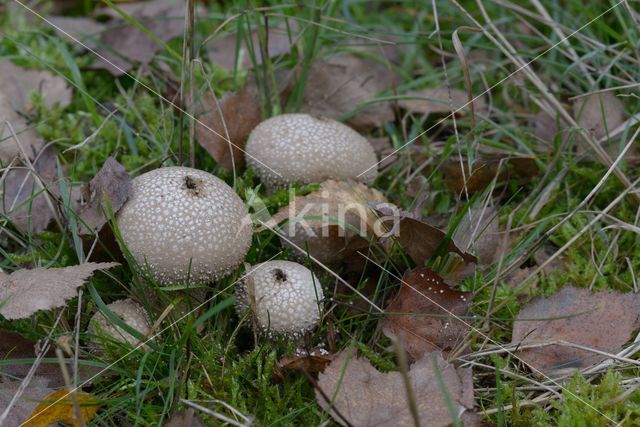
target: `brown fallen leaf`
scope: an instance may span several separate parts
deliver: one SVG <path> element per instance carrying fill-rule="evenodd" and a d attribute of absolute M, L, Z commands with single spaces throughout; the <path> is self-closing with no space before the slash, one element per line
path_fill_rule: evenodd
<path fill-rule="evenodd" d="M 33 412 L 23 425 L 25 427 L 40 427 L 47 426 L 58 423 L 64 423 L 76 427 L 80 427 L 93 419 L 100 407 L 100 405 L 95 397 L 88 393 L 76 390 L 75 394 L 83 421 L 76 419 L 73 400 L 69 392 L 65 389 L 59 389 L 46 396 Z"/>
<path fill-rule="evenodd" d="M 21 156 L 23 152 L 31 159 L 35 158 L 36 153 L 40 151 L 44 145 L 42 140 L 32 126 L 30 126 L 26 119 L 15 110 L 7 99 L 7 96 L 0 92 L 0 166 L 8 166 L 16 157 Z M 7 124 L 12 124 L 13 133 Z M 14 132 L 17 139 L 14 138 Z"/>
<path fill-rule="evenodd" d="M 521 309 L 514 323 L 512 337 L 512 344 L 524 345 L 556 341 L 560 340 L 609 353 L 617 353 L 631 337 L 632 332 L 640 327 L 640 294 L 601 291 L 593 293 L 587 289 L 581 289 L 567 286 L 548 298 L 536 298 Z M 540 347 L 520 350 L 517 355 L 530 366 L 548 375 L 560 375 L 568 371 L 584 368 L 602 361 L 607 357 L 592 352 L 560 344 L 553 344 Z"/>
<path fill-rule="evenodd" d="M 601 138 L 605 136 L 625 121 L 626 116 L 623 103 L 611 92 L 606 92 L 579 98 L 573 104 L 573 114 L 580 126 L 592 132 L 597 139 Z"/>
<path fill-rule="evenodd" d="M 209 58 L 214 64 L 218 65 L 227 70 L 232 70 L 236 63 L 236 52 L 239 59 L 239 66 L 245 69 L 251 68 L 253 65 L 249 52 L 246 39 L 241 40 L 239 48 L 237 46 L 237 34 L 229 34 L 218 39 L 209 44 L 208 53 Z M 267 50 L 269 57 L 276 57 L 287 53 L 291 50 L 292 44 L 295 40 L 297 26 L 291 23 L 288 31 L 285 25 L 270 26 L 267 36 Z M 260 65 L 263 61 L 260 49 L 260 40 L 257 29 L 251 32 L 251 40 L 255 55 L 257 64 Z"/>
<path fill-rule="evenodd" d="M 57 36 L 71 44 L 77 46 L 76 40 L 90 48 L 94 48 L 98 45 L 97 41 L 101 33 L 106 30 L 107 26 L 103 23 L 97 21 L 89 17 L 65 16 L 50 16 L 46 18 L 52 25 Z"/>
<path fill-rule="evenodd" d="M 487 207 L 465 211 L 464 216 L 460 222 L 453 235 L 453 239 L 457 246 L 465 250 L 469 250 L 477 256 L 479 266 L 487 266 L 492 264 L 500 258 L 500 254 L 506 252 L 504 237 L 500 232 L 497 211 L 494 207 Z"/>
<path fill-rule="evenodd" d="M 373 100 L 380 94 L 393 88 L 397 79 L 396 73 L 385 65 L 370 59 L 353 56 L 337 56 L 316 61 L 310 69 L 304 88 L 304 97 L 300 112 L 337 119 L 343 119 L 350 126 L 358 130 L 365 130 L 382 126 L 386 122 L 393 121 L 394 117 L 390 102 L 386 101 L 378 102 Z"/>
<path fill-rule="evenodd" d="M 314 348 L 312 350 L 291 356 L 283 356 L 278 363 L 278 368 L 283 370 L 302 371 L 310 373 L 322 372 L 333 359 L 335 355 L 322 348 Z"/>
<path fill-rule="evenodd" d="M 24 337 L 17 333 L 0 329 L 0 359 L 4 362 L 0 368 L 0 376 L 10 376 L 21 380 L 26 377 L 34 362 L 37 356 L 37 351 L 40 347 L 40 343 Z M 44 357 L 52 359 L 54 361 L 41 361 L 35 372 L 36 376 L 47 380 L 48 387 L 53 388 L 59 388 L 65 386 L 65 382 L 63 377 L 53 348 L 49 348 L 51 349 L 45 353 Z M 81 362 L 78 366 L 78 374 L 80 382 L 88 381 L 102 369 L 98 366 L 86 365 Z M 72 370 L 73 360 L 69 360 L 68 365 L 69 370 Z"/>
<path fill-rule="evenodd" d="M 35 91 L 43 97 L 44 105 L 51 108 L 57 102 L 64 108 L 70 103 L 72 92 L 66 80 L 47 71 L 24 69 L 6 60 L 0 60 L 0 165 L 7 165 L 17 156 L 21 155 L 23 150 L 32 160 L 43 147 L 43 143 L 33 128 L 24 117 L 34 109 L 29 100 L 30 95 Z M 5 120 L 9 122 L 13 128 L 23 149 L 21 151 L 6 124 Z"/>
<path fill-rule="evenodd" d="M 470 174 L 467 168 L 467 161 L 463 160 L 465 170 L 463 174 L 459 160 L 449 160 L 444 162 L 440 168 L 444 176 L 445 181 L 450 190 L 458 194 L 462 193 L 465 189 L 465 180 L 466 182 L 466 190 L 471 193 L 482 191 L 488 187 L 497 176 L 497 184 L 503 184 L 513 178 L 517 179 L 518 184 L 523 185 L 530 181 L 533 177 L 537 175 L 539 170 L 533 158 L 527 157 L 491 157 L 474 161 Z"/>
<path fill-rule="evenodd" d="M 30 270 L 19 270 L 9 274 L 0 272 L 0 314 L 8 319 L 19 319 L 28 317 L 40 310 L 47 310 L 64 306 L 66 301 L 76 296 L 78 288 L 97 270 L 104 270 L 120 265 L 116 263 L 86 263 L 79 265 L 61 268 L 38 268 Z"/>
<path fill-rule="evenodd" d="M 558 124 L 564 127 L 565 123 L 562 121 L 558 122 L 555 117 L 550 116 L 546 111 L 540 111 L 533 115 L 529 120 L 529 125 L 533 130 L 534 135 L 544 141 L 551 143 L 554 139 L 560 130 Z"/>
<path fill-rule="evenodd" d="M 466 92 L 458 89 L 449 89 L 444 86 L 439 88 L 429 88 L 417 91 L 408 91 L 404 96 L 419 99 L 402 99 L 398 101 L 398 106 L 403 109 L 413 113 L 425 114 L 442 113 L 449 113 L 455 110 L 458 117 L 470 112 L 470 105 L 467 105 L 468 101 L 468 97 Z M 483 97 L 473 100 L 475 113 L 481 113 L 485 111 L 487 107 Z"/>
<path fill-rule="evenodd" d="M 21 426 L 31 415 L 40 402 L 54 390 L 48 384 L 48 379 L 36 376 L 31 381 L 18 401 L 13 406 L 4 420 L 0 420 L 0 424 L 6 427 L 16 427 Z M 21 381 L 0 381 L 0 414 L 4 413 L 9 404 L 21 385 Z"/>
<path fill-rule="evenodd" d="M 418 266 L 423 266 L 430 258 L 436 254 L 442 245 L 445 252 L 455 253 L 461 256 L 464 262 L 469 263 L 476 263 L 477 259 L 471 254 L 460 249 L 453 240 L 449 240 L 446 244 L 447 236 L 445 232 L 417 218 L 412 214 L 397 208 L 394 210 L 389 209 L 389 204 L 386 206 L 376 205 L 372 207 L 384 218 L 382 218 L 389 231 L 394 233 L 394 239 L 400 246 Z M 386 236 L 382 241 L 383 244 L 390 238 Z"/>
<path fill-rule="evenodd" d="M 102 33 L 100 40 L 100 47 L 96 49 L 97 58 L 90 68 L 106 70 L 115 76 L 120 76 L 131 70 L 135 64 L 147 65 L 163 47 L 141 30 L 119 19 L 116 25 L 111 25 L 109 29 Z M 166 42 L 183 34 L 184 22 L 184 0 L 174 2 L 143 2 L 146 4 L 129 15 L 149 32 L 155 35 L 157 39 Z"/>
<path fill-rule="evenodd" d="M 125 0 L 121 1 L 114 1 L 119 9 L 128 15 L 141 15 L 149 17 L 154 17 L 161 13 L 169 6 L 173 5 L 175 6 L 180 5 L 183 9 L 182 11 L 175 11 L 180 15 L 175 17 L 184 19 L 184 4 L 183 0 L 142 0 L 138 1 Z M 106 18 L 117 19 L 121 18 L 120 14 L 114 9 L 108 6 L 99 7 L 92 12 L 92 16 L 98 19 L 104 19 Z M 199 16 L 205 12 L 199 5 L 196 5 L 196 15 Z"/>
<path fill-rule="evenodd" d="M 426 268 L 416 268 L 406 272 L 403 276 L 400 290 L 397 296 L 385 309 L 385 315 L 382 322 L 382 329 L 385 335 L 391 338 L 399 338 L 407 351 L 412 361 L 419 360 L 426 353 L 437 351 L 442 351 L 445 357 L 450 352 L 465 346 L 464 339 L 470 329 L 469 324 L 473 321 L 468 318 L 470 314 L 469 303 L 473 297 L 471 293 L 452 290 L 436 272 Z M 458 320 L 455 316 L 462 317 Z"/>
<path fill-rule="evenodd" d="M 351 257 L 358 250 L 365 252 L 370 243 L 365 236 L 375 239 L 377 218 L 367 203 L 382 203 L 386 201 L 382 193 L 357 182 L 328 180 L 321 184 L 318 191 L 302 196 L 297 197 L 273 216 L 269 224 L 272 228 L 286 220 L 282 229 L 286 238 L 280 238 L 284 247 L 293 247 L 294 254 L 304 257 L 295 246 L 304 250 L 308 248 L 309 254 L 322 263 L 333 264 L 352 261 Z"/>
<path fill-rule="evenodd" d="M 228 171 L 232 171 L 234 163 L 239 168 L 244 165 L 244 154 L 242 150 L 250 133 L 261 122 L 261 115 L 258 90 L 253 79 L 249 79 L 245 85 L 236 93 L 230 92 L 224 95 L 219 101 L 220 109 L 211 95 L 207 93 L 203 98 L 202 103 L 205 107 L 205 112 L 200 116 L 196 126 L 196 135 L 198 143 L 205 148 L 218 164 Z"/>
<path fill-rule="evenodd" d="M 555 272 L 565 272 L 567 269 L 568 258 L 566 254 L 555 255 L 558 250 L 559 249 L 550 243 L 546 243 L 533 253 L 533 259 L 538 266 L 548 263 L 543 268 L 543 272 L 546 274 L 551 274 Z M 548 262 L 547 262 L 551 257 L 555 257 Z"/>
<path fill-rule="evenodd" d="M 205 425 L 202 420 L 195 412 L 193 408 L 187 408 L 189 409 L 182 410 L 174 414 L 164 425 L 164 427 L 204 427 Z"/>
<path fill-rule="evenodd" d="M 26 112 L 31 111 L 33 107 L 29 101 L 29 97 L 32 92 L 36 92 L 43 96 L 44 105 L 50 108 L 57 102 L 63 107 L 67 106 L 71 103 L 72 91 L 66 79 L 55 75 L 48 71 L 44 70 L 35 70 L 25 69 L 15 65 L 9 61 L 0 60 L 0 93 L 5 94 L 15 110 Z"/>
<path fill-rule="evenodd" d="M 380 373 L 368 361 L 356 358 L 349 350 L 340 353 L 318 377 L 318 386 L 322 393 L 316 390 L 316 400 L 321 407 L 331 415 L 336 422 L 344 426 L 349 425 L 361 427 L 408 426 L 415 425 L 409 406 L 409 398 L 401 372 Z M 455 417 L 470 411 L 473 407 L 473 388 L 470 369 L 457 369 L 445 361 L 439 353 L 429 353 L 412 365 L 408 373 L 417 409 L 420 426 L 443 427 L 452 425 Z M 453 405 L 455 414 L 450 414 L 447 402 Z"/>
<path fill-rule="evenodd" d="M 107 221 L 105 214 L 108 212 L 106 204 L 108 200 L 108 205 L 113 213 L 115 215 L 124 204 L 130 195 L 132 187 L 131 177 L 122 165 L 112 157 L 109 157 L 95 176 L 90 182 L 81 189 L 83 203 L 78 206 L 77 213 L 80 218 L 80 234 L 83 235 L 93 234 L 101 229 Z"/>
<path fill-rule="evenodd" d="M 33 171 L 26 166 L 15 166 L 5 171 L 0 177 L 0 215 L 6 216 L 16 228 L 23 232 L 30 232 L 35 233 L 45 230 L 53 219 L 57 217 L 54 195 L 58 194 L 58 168 L 57 159 L 53 148 L 47 147 L 32 159 Z"/>

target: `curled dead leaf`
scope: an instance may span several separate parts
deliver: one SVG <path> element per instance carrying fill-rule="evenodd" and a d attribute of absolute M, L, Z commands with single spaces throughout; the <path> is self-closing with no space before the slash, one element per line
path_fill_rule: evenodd
<path fill-rule="evenodd" d="M 107 203 L 114 216 L 124 204 L 130 195 L 132 188 L 131 177 L 122 165 L 116 161 L 113 157 L 109 157 L 98 172 L 91 181 L 80 190 L 82 200 L 77 208 L 77 213 L 81 219 L 80 224 L 80 235 L 86 235 L 93 234 L 101 229 L 107 221 Z"/>
<path fill-rule="evenodd" d="M 382 322 L 382 330 L 388 337 L 401 340 L 404 347 L 413 361 L 418 360 L 426 353 L 437 351 L 442 351 L 445 356 L 454 350 L 458 350 L 464 347 L 464 338 L 470 330 L 470 316 L 469 304 L 472 298 L 471 293 L 452 290 L 436 272 L 426 268 L 416 268 L 405 273 L 402 279 L 400 290 L 397 296 L 385 309 L 385 315 Z"/>
<path fill-rule="evenodd" d="M 285 237 L 280 239 L 285 247 L 301 248 L 321 262 L 330 264 L 349 262 L 357 250 L 366 251 L 370 244 L 368 239 L 375 239 L 377 230 L 376 225 L 377 217 L 369 207 L 369 203 L 383 203 L 386 199 L 379 191 L 369 188 L 359 182 L 327 180 L 321 184 L 319 190 L 304 196 L 299 196 L 293 199 L 288 206 L 284 207 L 271 218 L 270 226 L 273 227 L 287 220 L 281 230 Z M 294 253 L 304 257 L 307 253 L 302 254 L 295 248 Z"/>
<path fill-rule="evenodd" d="M 421 266 L 440 251 L 459 254 L 465 263 L 474 263 L 478 260 L 471 254 L 462 250 L 449 238 L 445 232 L 417 218 L 411 213 L 401 210 L 394 206 L 388 205 L 372 205 L 380 216 L 391 236 L 382 238 L 382 244 L 392 239 L 402 248 L 417 265 Z"/>
<path fill-rule="evenodd" d="M 317 347 L 310 350 L 296 350 L 296 354 L 292 355 L 286 355 L 281 357 L 274 369 L 272 379 L 276 382 L 282 382 L 287 371 L 292 371 L 312 373 L 322 372 L 333 359 L 336 356 L 323 348 Z"/>

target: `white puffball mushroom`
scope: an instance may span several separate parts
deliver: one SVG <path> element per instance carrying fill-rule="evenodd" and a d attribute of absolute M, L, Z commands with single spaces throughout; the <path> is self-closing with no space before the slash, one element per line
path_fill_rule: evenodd
<path fill-rule="evenodd" d="M 377 176 L 377 158 L 373 148 L 367 139 L 351 128 L 337 121 L 326 118 L 317 118 L 307 114 L 283 114 L 263 121 L 251 132 L 245 148 L 247 165 L 256 170 L 258 176 L 268 188 L 273 189 L 285 186 L 296 181 L 305 184 L 332 179 L 346 180 L 351 179 L 371 184 Z"/>
<path fill-rule="evenodd" d="M 299 337 L 316 326 L 320 319 L 321 311 L 320 302 L 324 297 L 320 282 L 314 274 L 304 266 L 295 262 L 278 260 L 265 262 L 254 266 L 250 269 L 244 281 L 238 284 L 236 288 L 236 310 L 241 317 L 249 309 L 258 330 L 271 336 L 286 336 L 292 338 Z"/>
<path fill-rule="evenodd" d="M 188 281 L 194 284 L 205 284 L 223 276 L 235 268 L 243 261 L 251 243 L 252 229 L 247 209 L 238 195 L 222 180 L 204 171 L 185 167 L 165 167 L 142 174 L 133 180 L 132 195 L 119 212 L 117 218 L 118 227 L 125 245 L 141 267 L 150 271 L 157 283 L 164 285 Z"/>
<path fill-rule="evenodd" d="M 107 305 L 107 308 L 116 315 L 126 324 L 143 335 L 149 334 L 152 324 L 143 307 L 132 300 L 128 298 L 127 299 L 119 300 Z M 132 335 L 123 328 L 111 322 L 102 312 L 98 311 L 90 320 L 87 331 L 94 335 L 105 336 L 115 341 L 126 343 L 136 347 L 141 341 Z M 141 347 L 146 351 L 150 348 L 144 343 Z M 97 351 L 101 349 L 101 346 L 96 346 Z"/>

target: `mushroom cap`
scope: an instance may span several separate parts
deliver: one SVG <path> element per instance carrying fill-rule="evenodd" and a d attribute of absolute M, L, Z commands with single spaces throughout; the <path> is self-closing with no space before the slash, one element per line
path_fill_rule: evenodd
<path fill-rule="evenodd" d="M 156 281 L 161 285 L 189 281 L 195 284 L 204 284 L 223 276 L 242 262 L 251 244 L 252 229 L 248 212 L 239 196 L 222 180 L 204 171 L 183 167 L 166 167 L 147 172 L 133 180 L 132 195 L 118 213 L 117 222 L 123 241 L 140 266 L 147 266 Z"/>
<path fill-rule="evenodd" d="M 247 276 L 236 288 L 236 311 L 242 316 L 247 309 L 251 309 L 256 325 L 260 331 L 269 335 L 281 335 L 291 337 L 299 337 L 317 325 L 320 319 L 320 302 L 324 297 L 320 282 L 312 272 L 301 264 L 289 261 L 278 260 L 265 262 L 252 267 Z"/>
<path fill-rule="evenodd" d="M 142 306 L 128 298 L 127 299 L 119 300 L 107 305 L 107 308 L 124 321 L 123 322 L 143 335 L 147 335 L 150 331 L 152 326 L 151 322 Z M 90 320 L 87 331 L 92 334 L 97 335 L 105 335 L 116 341 L 134 346 L 138 345 L 140 341 L 122 328 L 112 323 L 102 312 L 98 311 Z M 149 350 L 149 346 L 143 345 L 143 350 Z"/>
<path fill-rule="evenodd" d="M 255 169 L 257 174 L 267 187 L 272 189 L 285 186 L 296 181 L 303 183 L 321 182 L 327 179 L 352 179 L 371 184 L 376 178 L 378 161 L 373 148 L 365 138 L 353 129 L 337 121 L 326 118 L 318 118 L 305 114 L 285 114 L 266 119 L 251 132 L 246 145 L 246 159 L 249 166 Z"/>

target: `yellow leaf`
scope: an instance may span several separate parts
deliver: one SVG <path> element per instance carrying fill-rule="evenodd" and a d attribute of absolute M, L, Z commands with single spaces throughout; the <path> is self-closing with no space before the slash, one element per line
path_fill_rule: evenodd
<path fill-rule="evenodd" d="M 71 395 L 66 389 L 59 389 L 50 394 L 38 405 L 29 418 L 23 425 L 25 427 L 46 427 L 52 424 L 60 422 L 76 427 L 81 425 L 80 421 L 75 418 L 75 414 L 73 400 Z M 77 391 L 75 393 L 80 409 L 81 414 L 85 423 L 93 419 L 100 406 L 95 397 L 88 393 Z"/>

